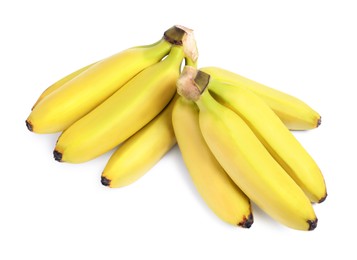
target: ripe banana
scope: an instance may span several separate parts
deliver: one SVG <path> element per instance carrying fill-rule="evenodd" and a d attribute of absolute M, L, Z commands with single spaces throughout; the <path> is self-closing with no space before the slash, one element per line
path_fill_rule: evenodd
<path fill-rule="evenodd" d="M 325 183 L 323 176 L 319 168 L 313 159 L 289 130 L 285 126 L 277 116 L 263 100 L 248 89 L 238 85 L 235 86 L 212 79 L 210 79 L 208 90 L 219 102 L 232 110 L 239 115 L 252 130 L 258 138 L 264 145 L 271 155 L 285 170 L 303 190 L 312 202 L 320 202 L 324 201 L 327 195 Z"/>
<path fill-rule="evenodd" d="M 66 83 L 74 78 L 86 70 L 94 64 L 96 63 L 92 63 L 92 64 L 85 66 L 67 75 L 56 82 L 44 90 L 43 92 L 33 106 L 32 109 L 33 110 L 36 105 L 46 97 L 50 94 L 61 87 Z"/>
<path fill-rule="evenodd" d="M 172 120 L 177 141 L 186 166 L 193 181 L 199 193 L 212 211 L 222 220 L 230 224 L 248 228 L 253 224 L 253 215 L 251 209 L 250 201 L 246 195 L 239 189 L 219 164 L 209 149 L 202 136 L 199 125 L 198 116 L 199 111 L 195 103 L 180 97 L 175 104 L 172 115 Z"/>
<path fill-rule="evenodd" d="M 290 130 L 307 130 L 317 128 L 321 123 L 321 116 L 307 104 L 301 100 L 297 98 L 280 91 L 261 84 L 232 72 L 218 67 L 206 67 L 199 69 L 202 71 L 211 75 L 211 78 L 237 86 L 246 87 L 262 98 L 278 116 Z"/>
<path fill-rule="evenodd" d="M 160 113 L 169 102 L 174 95 L 176 88 L 175 84 L 180 72 L 180 67 L 184 58 L 183 47 L 174 45 L 169 54 L 164 60 L 149 67 L 144 70 L 137 75 L 105 101 L 85 116 L 74 123 L 61 134 L 57 142 L 54 152 L 55 159 L 59 161 L 78 163 L 88 161 L 109 151 L 127 139 L 153 119 L 156 115 Z"/>
<path fill-rule="evenodd" d="M 130 48 L 96 63 L 81 73 L 65 83 L 59 88 L 39 101 L 33 109 L 26 121 L 26 124 L 29 130 L 38 133 L 52 133 L 62 131 L 96 107 L 121 87 L 138 73 L 149 66 L 154 64 L 161 60 L 170 50 L 172 44 L 181 43 L 186 33 L 183 29 L 174 26 L 166 31 L 163 38 L 156 43 L 151 45 Z"/>
<path fill-rule="evenodd" d="M 177 98 L 177 94 L 170 102 L 165 109 L 150 122 L 127 140 L 112 154 L 102 173 L 101 180 L 102 184 L 111 188 L 114 188 L 126 186 L 134 182 L 143 176 L 150 169 L 177 143 L 172 125 L 171 115 L 174 104 Z"/>
<path fill-rule="evenodd" d="M 301 230 L 313 230 L 317 225 L 317 219 L 314 210 L 309 200 L 302 190 L 295 182 L 273 158 L 246 123 L 233 111 L 217 102 L 206 89 L 209 84 L 209 75 L 200 71 L 198 73 L 193 69 L 190 76 L 192 80 L 178 86 L 178 93 L 185 96 L 188 92 L 192 94 L 189 98 L 195 101 L 199 108 L 199 123 L 202 134 L 208 146 L 220 164 L 232 179 L 250 199 L 269 215 L 279 222 L 291 228 Z M 191 70 L 186 67 L 185 70 Z M 188 74 L 186 72 L 181 75 Z"/>

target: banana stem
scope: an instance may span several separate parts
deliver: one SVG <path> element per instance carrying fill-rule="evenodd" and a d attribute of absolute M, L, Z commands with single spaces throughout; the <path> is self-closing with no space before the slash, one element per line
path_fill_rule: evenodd
<path fill-rule="evenodd" d="M 193 34 L 193 30 L 190 29 L 186 27 L 178 25 L 175 25 L 164 32 L 164 34 L 163 38 L 168 42 L 173 45 L 178 45 L 183 46 L 184 51 L 186 59 L 186 61 L 195 67 L 197 62 L 198 56 L 198 52 L 196 42 Z"/>
<path fill-rule="evenodd" d="M 198 60 L 194 61 L 191 59 L 187 57 L 185 57 L 185 66 L 190 66 L 196 68 L 197 68 L 197 61 Z"/>
<path fill-rule="evenodd" d="M 195 82 L 197 87 L 200 91 L 201 95 L 204 92 L 208 85 L 210 81 L 210 75 L 206 73 L 199 70 L 198 70 L 195 78 L 194 81 Z"/>
<path fill-rule="evenodd" d="M 189 100 L 196 101 L 198 100 L 207 87 L 210 81 L 210 75 L 204 72 L 200 71 L 195 68 L 191 66 L 185 66 L 177 82 L 177 90 L 178 94 Z"/>
<path fill-rule="evenodd" d="M 164 32 L 164 34 L 163 38 L 168 42 L 174 45 L 178 45 L 182 46 L 183 44 L 183 39 L 186 33 L 185 30 L 182 29 L 176 26 L 173 26 Z"/>

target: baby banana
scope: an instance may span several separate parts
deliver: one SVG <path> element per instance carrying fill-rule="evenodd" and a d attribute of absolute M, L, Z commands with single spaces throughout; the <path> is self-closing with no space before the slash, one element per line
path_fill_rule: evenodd
<path fill-rule="evenodd" d="M 212 78 L 224 82 L 229 83 L 235 86 L 246 87 L 262 98 L 278 116 L 282 120 L 286 127 L 292 130 L 307 130 L 317 128 L 321 123 L 321 116 L 307 104 L 301 100 L 288 94 L 264 85 L 249 79 L 227 70 L 216 67 L 206 67 L 199 69 L 202 71 L 210 74 Z"/>
<path fill-rule="evenodd" d="M 180 68 L 184 55 L 182 46 L 177 46 L 173 45 L 167 58 L 147 68 L 134 77 L 125 85 L 88 114 L 77 121 L 64 131 L 60 136 L 57 142 L 54 152 L 55 159 L 59 161 L 78 163 L 88 161 L 109 151 L 127 139 L 139 130 L 149 122 L 164 109 L 174 95 L 176 88 L 175 84 L 180 72 Z"/>
<path fill-rule="evenodd" d="M 175 104 L 172 116 L 174 129 L 177 140 L 182 156 L 193 182 L 202 198 L 213 212 L 222 220 L 230 224 L 248 228 L 253 224 L 253 216 L 249 199 L 237 186 L 231 179 L 219 164 L 209 149 L 202 136 L 199 125 L 198 116 L 199 111 L 195 103 L 180 97 Z"/>

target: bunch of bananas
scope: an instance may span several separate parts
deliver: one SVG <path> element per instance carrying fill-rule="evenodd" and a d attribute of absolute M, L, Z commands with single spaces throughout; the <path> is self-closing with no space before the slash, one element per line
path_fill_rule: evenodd
<path fill-rule="evenodd" d="M 227 222 L 244 227 L 250 227 L 253 221 L 250 200 L 274 219 L 291 228 L 301 230 L 314 230 L 317 224 L 317 219 L 311 204 L 323 202 L 327 195 L 325 182 L 320 170 L 315 162 L 288 129 L 310 129 L 320 125 L 320 116 L 302 101 L 283 93 L 267 87 L 220 68 L 209 67 L 199 70 L 186 65 L 177 83 L 177 90 L 181 97 L 175 103 L 172 115 L 174 130 L 185 163 L 199 192 L 215 213 Z"/>
<path fill-rule="evenodd" d="M 112 188 L 126 186 L 136 181 L 157 163 L 177 142 L 186 166 L 199 193 L 213 212 L 225 222 L 247 228 L 253 224 L 252 201 L 274 219 L 291 228 L 301 230 L 313 230 L 318 223 L 311 203 L 323 202 L 327 196 L 324 178 L 315 162 L 289 130 L 306 130 L 318 127 L 321 122 L 320 115 L 301 100 L 243 77 L 230 71 L 215 67 L 196 68 L 198 53 L 192 30 L 181 26 L 173 26 L 167 30 L 159 41 L 153 44 L 131 48 L 82 68 L 57 81 L 41 94 L 26 121 L 27 128 L 36 133 L 50 133 L 61 132 L 53 152 L 55 160 L 62 162 L 79 163 L 89 161 L 115 148 L 101 175 L 101 183 Z M 183 60 L 186 66 L 181 70 Z"/>
<path fill-rule="evenodd" d="M 171 122 L 171 112 L 176 93 L 176 83 L 181 70 L 181 65 L 184 59 L 191 65 L 198 59 L 192 30 L 181 26 L 173 26 L 164 32 L 162 39 L 151 45 L 133 47 L 82 68 L 59 80 L 44 91 L 39 97 L 26 121 L 28 129 L 36 133 L 49 133 L 62 132 L 57 141 L 53 154 L 55 159 L 60 162 L 81 163 L 95 158 L 117 147 L 103 171 L 102 184 L 112 187 L 125 186 L 139 178 L 163 156 L 176 143 Z"/>

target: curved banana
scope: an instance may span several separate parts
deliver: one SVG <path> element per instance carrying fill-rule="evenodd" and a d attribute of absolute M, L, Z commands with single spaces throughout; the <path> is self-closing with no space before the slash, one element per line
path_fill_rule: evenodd
<path fill-rule="evenodd" d="M 149 67 L 144 70 L 137 75 L 105 101 L 85 116 L 74 123 L 61 134 L 57 142 L 54 152 L 55 159 L 59 161 L 78 163 L 88 161 L 109 151 L 127 139 L 153 119 L 156 115 L 160 113 L 169 102 L 174 95 L 176 88 L 175 84 L 180 72 L 180 67 L 184 56 L 182 46 L 172 46 L 170 53 L 164 60 Z"/>
<path fill-rule="evenodd" d="M 165 109 L 150 122 L 132 136 L 120 146 L 118 148 L 111 156 L 102 173 L 101 180 L 102 184 L 111 188 L 116 188 L 126 186 L 134 182 L 143 176 L 147 172 L 176 144 L 176 140 L 172 125 L 171 115 L 174 104 L 177 98 L 177 94 L 170 102 Z"/>
<path fill-rule="evenodd" d="M 212 79 L 211 78 L 208 89 L 211 94 L 215 98 L 222 104 L 231 109 L 240 116 L 251 129 L 273 157 L 303 190 L 312 202 L 320 202 L 324 201 L 327 195 L 324 178 L 317 164 L 290 131 L 286 128 L 282 122 L 267 104 L 256 95 L 248 89 L 237 85 L 235 86 Z"/>
<path fill-rule="evenodd" d="M 44 90 L 33 106 L 32 109 L 33 110 L 36 105 L 46 97 L 53 92 L 61 87 L 66 83 L 74 78 L 86 70 L 94 64 L 96 63 L 92 63 L 92 64 L 85 66 L 67 75 L 56 82 Z"/>
<path fill-rule="evenodd" d="M 66 83 L 61 87 L 40 101 L 34 108 L 27 119 L 26 124 L 29 130 L 38 133 L 52 133 L 62 131 L 96 107 L 121 87 L 138 73 L 149 66 L 154 64 L 161 60 L 169 52 L 173 42 L 175 43 L 185 35 L 184 31 L 176 27 L 172 27 L 165 32 L 163 38 L 155 44 L 131 48 L 114 55 L 96 63 Z"/>
<path fill-rule="evenodd" d="M 202 136 L 199 125 L 198 118 L 198 109 L 194 102 L 186 100 L 181 97 L 175 103 L 172 115 L 172 120 L 177 141 L 186 166 L 193 181 L 200 195 L 212 211 L 222 220 L 230 224 L 248 228 L 253 224 L 253 215 L 251 209 L 250 201 L 246 195 L 239 189 L 219 164 L 210 151 Z"/>
<path fill-rule="evenodd" d="M 189 80 L 185 85 L 178 87 L 179 94 L 183 94 L 188 97 L 187 92 L 193 93 L 191 89 L 199 90 L 198 95 L 194 95 L 189 98 L 195 101 L 199 108 L 199 123 L 202 134 L 208 146 L 220 164 L 232 179 L 253 202 L 274 219 L 283 224 L 291 228 L 301 230 L 313 230 L 317 225 L 317 219 L 311 203 L 300 187 L 295 182 L 273 158 L 246 123 L 233 111 L 217 102 L 210 94 L 208 90 L 204 91 L 209 83 L 209 75 L 203 72 L 193 71 L 191 76 L 194 80 L 190 83 Z"/>
<path fill-rule="evenodd" d="M 264 100 L 278 116 L 282 120 L 286 127 L 292 130 L 307 130 L 317 128 L 321 123 L 321 116 L 307 104 L 301 100 L 288 94 L 256 82 L 232 72 L 218 67 L 206 67 L 199 69 L 202 71 L 211 75 L 211 77 L 217 80 L 231 84 L 236 86 L 247 87 Z"/>

